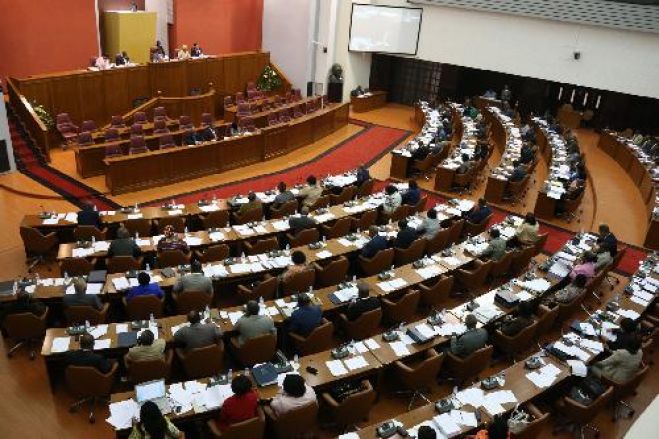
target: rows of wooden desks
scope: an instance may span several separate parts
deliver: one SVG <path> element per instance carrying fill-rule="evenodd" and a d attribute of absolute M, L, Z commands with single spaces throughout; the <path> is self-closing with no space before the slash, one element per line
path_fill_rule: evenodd
<path fill-rule="evenodd" d="M 637 187 L 646 206 L 648 218 L 648 226 L 644 242 L 644 247 L 659 251 L 659 180 L 657 167 L 651 159 L 645 155 L 643 151 L 630 140 L 612 131 L 605 130 L 601 133 L 598 146 L 619 164 L 627 173 Z"/>
<path fill-rule="evenodd" d="M 268 116 L 273 113 L 276 113 L 282 110 L 288 110 L 292 113 L 295 109 L 300 108 L 302 114 L 306 114 L 308 109 L 312 108 L 315 104 L 316 108 L 324 109 L 323 101 L 321 96 L 312 96 L 287 103 L 280 104 L 282 105 L 268 109 L 263 109 L 250 113 L 247 117 L 252 119 L 256 127 L 260 128 L 264 128 L 268 126 Z M 225 107 L 224 118 L 225 122 L 230 122 L 237 121 L 246 116 L 237 116 L 237 106 L 234 105 Z M 274 97 L 258 100 L 254 103 L 254 107 L 261 108 L 264 104 L 269 105 L 274 105 Z"/>

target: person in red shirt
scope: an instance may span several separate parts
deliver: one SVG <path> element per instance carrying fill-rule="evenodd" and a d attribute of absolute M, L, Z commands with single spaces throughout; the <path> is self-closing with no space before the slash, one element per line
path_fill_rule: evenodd
<path fill-rule="evenodd" d="M 234 395 L 226 399 L 221 409 L 217 423 L 220 430 L 225 431 L 230 425 L 247 420 L 256 416 L 258 397 L 256 392 L 252 387 L 252 383 L 250 379 L 243 375 L 238 375 L 231 381 L 231 387 Z"/>

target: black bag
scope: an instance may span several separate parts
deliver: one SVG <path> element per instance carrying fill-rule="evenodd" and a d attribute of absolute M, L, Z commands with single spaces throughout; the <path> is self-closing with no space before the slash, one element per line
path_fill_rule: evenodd
<path fill-rule="evenodd" d="M 606 386 L 597 378 L 593 376 L 587 376 L 580 384 L 580 386 L 593 400 L 596 399 L 603 394 L 606 390 Z"/>
<path fill-rule="evenodd" d="M 345 382 L 337 385 L 330 389 L 330 395 L 338 402 L 342 401 L 349 396 L 362 390 L 361 383 L 353 383 Z"/>
<path fill-rule="evenodd" d="M 593 400 L 581 387 L 577 386 L 573 386 L 568 393 L 568 397 L 573 400 L 582 405 L 587 406 L 592 404 Z"/>

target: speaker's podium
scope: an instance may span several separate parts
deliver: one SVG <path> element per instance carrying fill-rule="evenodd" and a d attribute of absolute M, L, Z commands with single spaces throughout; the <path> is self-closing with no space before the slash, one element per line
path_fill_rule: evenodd
<path fill-rule="evenodd" d="M 108 11 L 103 13 L 103 22 L 104 26 L 103 35 L 104 46 L 112 63 L 116 54 L 126 50 L 132 62 L 139 63 L 145 63 L 149 61 L 150 48 L 155 44 L 156 38 L 156 27 L 157 13 L 140 11 L 136 12 L 124 11 Z"/>

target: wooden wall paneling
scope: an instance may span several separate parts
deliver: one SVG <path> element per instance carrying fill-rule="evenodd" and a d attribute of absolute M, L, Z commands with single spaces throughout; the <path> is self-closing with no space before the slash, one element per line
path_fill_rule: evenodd
<path fill-rule="evenodd" d="M 148 65 L 133 67 L 128 71 L 126 80 L 128 85 L 128 102 L 125 108 L 117 114 L 125 113 L 126 111 L 135 107 L 134 102 L 137 100 L 147 100 L 155 95 L 152 91 L 150 72 Z"/>
<path fill-rule="evenodd" d="M 615 159 L 625 171 L 629 172 L 629 168 L 632 161 L 635 157 L 631 153 L 628 148 L 624 147 L 619 147 L 616 153 Z"/>
<path fill-rule="evenodd" d="M 165 63 L 153 63 L 149 64 L 149 69 L 151 81 L 151 90 L 154 97 L 159 90 L 163 96 L 169 96 L 173 97 L 180 96 L 188 96 L 188 91 L 186 70 L 187 62 L 167 62 Z"/>
<path fill-rule="evenodd" d="M 199 93 L 205 93 L 209 91 L 208 85 L 211 80 L 209 69 L 210 64 L 204 59 L 199 59 L 195 60 L 186 61 L 187 67 L 187 83 L 188 89 L 186 95 L 192 94 L 193 89 L 199 90 Z"/>
<path fill-rule="evenodd" d="M 139 76 L 125 69 L 117 69 L 104 72 L 102 86 L 105 96 L 105 113 L 102 121 L 97 121 L 101 124 L 109 124 L 113 115 L 120 115 L 124 113 L 132 107 L 133 97 L 132 91 L 134 87 L 134 80 Z M 137 91 L 135 97 L 140 93 Z"/>
<path fill-rule="evenodd" d="M 261 132 L 264 137 L 264 154 L 266 160 L 287 153 L 287 139 L 288 125 L 281 125 L 279 126 L 267 127 L 261 130 Z"/>
<path fill-rule="evenodd" d="M 324 113 L 325 114 L 320 114 L 312 118 L 312 124 L 313 140 L 316 141 L 324 137 L 330 133 L 334 130 L 334 122 L 336 110 L 332 110 Z"/>
<path fill-rule="evenodd" d="M 36 101 L 37 104 L 41 104 L 52 113 L 52 101 L 50 80 L 44 79 L 40 79 L 38 80 L 13 80 L 18 83 L 18 85 L 21 93 L 27 98 L 30 103 Z M 53 118 L 55 115 L 53 112 Z"/>
<path fill-rule="evenodd" d="M 242 82 L 240 75 L 241 57 L 226 57 L 223 62 L 224 72 L 224 87 L 223 91 L 231 95 L 235 94 L 236 92 L 244 90 L 246 84 L 241 84 Z"/>
<path fill-rule="evenodd" d="M 335 110 L 334 115 L 335 116 L 334 121 L 334 129 L 337 129 L 346 125 L 349 123 L 349 103 L 343 103 Z"/>
<path fill-rule="evenodd" d="M 78 87 L 78 75 L 63 75 L 65 76 L 54 77 L 50 80 L 52 103 L 52 110 L 53 117 L 60 113 L 68 113 L 71 119 L 76 125 L 80 125 L 83 118 L 79 100 Z"/>
<path fill-rule="evenodd" d="M 644 202 L 650 209 L 651 212 L 654 207 L 655 201 L 654 191 L 653 189 L 654 187 L 652 179 L 648 172 L 644 172 L 641 180 L 639 186 L 640 191 Z"/>
<path fill-rule="evenodd" d="M 288 143 L 287 146 L 287 150 L 290 151 L 294 150 L 302 146 L 313 142 L 313 119 L 304 119 L 298 122 L 294 122 L 289 125 L 289 130 L 287 138 Z"/>
<path fill-rule="evenodd" d="M 628 174 L 635 184 L 639 186 L 642 178 L 645 173 L 646 175 L 646 170 L 642 163 L 636 158 L 632 159 L 628 170 Z"/>
<path fill-rule="evenodd" d="M 107 117 L 107 106 L 105 100 L 105 96 L 109 94 L 103 88 L 99 87 L 99 81 L 93 71 L 89 73 L 78 75 L 77 81 L 78 89 L 76 95 L 80 103 L 81 124 L 83 120 L 93 120 L 99 126 L 105 125 Z"/>
<path fill-rule="evenodd" d="M 233 138 L 222 143 L 222 150 L 221 154 L 222 160 L 222 170 L 228 170 L 259 162 L 263 160 L 264 143 L 262 135 L 251 135 L 237 138 Z"/>

